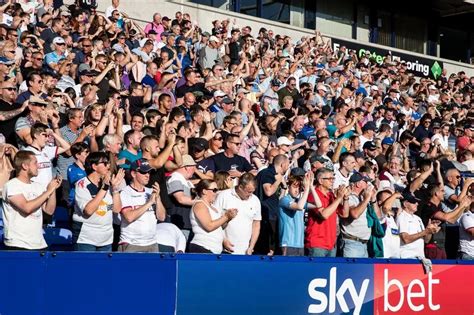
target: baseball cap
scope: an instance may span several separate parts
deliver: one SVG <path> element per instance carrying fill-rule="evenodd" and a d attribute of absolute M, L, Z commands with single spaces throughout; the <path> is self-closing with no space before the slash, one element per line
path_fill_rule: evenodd
<path fill-rule="evenodd" d="M 290 174 L 294 176 L 305 176 L 305 172 L 304 169 L 303 169 L 299 167 L 296 167 L 291 169 Z"/>
<path fill-rule="evenodd" d="M 224 91 L 218 90 L 214 92 L 213 96 L 216 97 L 222 97 L 226 96 L 226 93 L 222 92 Z"/>
<path fill-rule="evenodd" d="M 356 183 L 363 180 L 364 181 L 369 182 L 371 181 L 368 177 L 364 176 L 361 174 L 357 172 L 356 172 L 352 174 L 349 180 L 350 183 Z"/>
<path fill-rule="evenodd" d="M 282 136 L 277 139 L 277 144 L 278 146 L 283 145 L 287 145 L 289 146 L 293 144 L 294 143 L 285 136 Z"/>
<path fill-rule="evenodd" d="M 171 21 L 171 19 L 169 17 L 165 16 L 163 18 L 162 16 L 162 21 Z"/>
<path fill-rule="evenodd" d="M 209 32 L 205 31 L 207 32 L 204 32 L 200 35 L 206 37 L 210 37 L 211 36 Z"/>
<path fill-rule="evenodd" d="M 386 137 L 382 140 L 382 144 L 390 145 L 394 145 L 392 144 L 396 141 L 391 137 Z"/>
<path fill-rule="evenodd" d="M 48 27 L 45 23 L 40 21 L 41 22 L 36 23 L 36 24 L 35 26 L 39 28 L 46 28 Z"/>
<path fill-rule="evenodd" d="M 371 121 L 368 122 L 363 126 L 362 131 L 372 130 L 375 131 L 377 130 L 375 122 Z"/>
<path fill-rule="evenodd" d="M 228 97 L 223 97 L 225 98 L 221 101 L 226 104 L 230 104 L 234 103 L 234 101 Z"/>
<path fill-rule="evenodd" d="M 131 170 L 140 172 L 145 173 L 146 173 L 150 172 L 153 168 L 152 168 L 147 160 L 142 158 L 132 162 L 130 168 Z"/>
<path fill-rule="evenodd" d="M 205 150 L 207 150 L 209 146 L 208 147 L 208 142 L 206 139 L 202 138 L 191 138 L 189 139 L 188 140 L 189 146 L 191 151 L 194 150 L 198 152 Z"/>
<path fill-rule="evenodd" d="M 465 126 L 464 124 L 464 129 L 470 129 L 474 131 L 474 125 L 472 124 L 466 124 Z"/>
<path fill-rule="evenodd" d="M 196 164 L 196 163 L 193 158 L 189 155 L 188 156 L 187 154 L 182 156 L 182 167 L 191 166 L 195 166 Z"/>
<path fill-rule="evenodd" d="M 54 38 L 52 43 L 55 44 L 65 44 L 65 42 L 63 38 L 58 36 L 59 37 L 56 37 Z"/>
<path fill-rule="evenodd" d="M 309 160 L 311 164 L 315 163 L 316 162 L 323 163 L 323 164 L 329 161 L 323 157 L 323 156 L 315 154 L 315 155 L 310 156 Z"/>
<path fill-rule="evenodd" d="M 368 141 L 364 143 L 363 148 L 363 149 L 374 150 L 377 148 L 374 142 L 372 141 Z"/>
<path fill-rule="evenodd" d="M 403 192 L 402 195 L 402 201 L 406 201 L 410 203 L 414 204 L 420 201 L 418 198 L 417 198 L 412 194 L 408 192 Z"/>
<path fill-rule="evenodd" d="M 47 106 L 48 104 L 49 103 L 40 97 L 36 96 L 30 96 L 29 101 L 30 104 L 35 104 Z"/>
<path fill-rule="evenodd" d="M 272 87 L 273 86 L 279 86 L 281 85 L 281 81 L 277 79 L 274 79 L 270 81 Z"/>

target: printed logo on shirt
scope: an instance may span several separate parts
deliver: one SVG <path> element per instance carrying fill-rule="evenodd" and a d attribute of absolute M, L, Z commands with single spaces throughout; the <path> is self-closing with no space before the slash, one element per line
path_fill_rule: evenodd
<path fill-rule="evenodd" d="M 98 209 L 96 212 L 97 215 L 101 216 L 105 216 L 108 210 L 107 203 L 103 200 L 101 200 L 99 204 Z"/>
<path fill-rule="evenodd" d="M 44 169 L 51 168 L 51 162 L 40 162 L 42 163 L 38 163 L 38 169 Z"/>

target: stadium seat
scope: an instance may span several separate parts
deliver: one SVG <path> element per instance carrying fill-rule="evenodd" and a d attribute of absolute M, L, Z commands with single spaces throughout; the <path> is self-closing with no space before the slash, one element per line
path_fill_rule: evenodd
<path fill-rule="evenodd" d="M 72 232 L 68 229 L 53 227 L 48 227 L 43 230 L 43 234 L 46 241 L 49 247 L 49 250 L 56 251 L 68 251 L 72 250 Z"/>

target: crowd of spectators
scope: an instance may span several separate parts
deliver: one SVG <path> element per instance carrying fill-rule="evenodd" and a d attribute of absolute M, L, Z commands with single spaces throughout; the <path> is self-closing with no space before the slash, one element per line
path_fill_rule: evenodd
<path fill-rule="evenodd" d="M 114 0 L 104 13 L 98 12 L 94 0 L 79 0 L 73 5 L 55 7 L 52 0 L 7 2 L 0 9 L 0 150 L 1 226 L 5 250 L 40 250 L 49 248 L 42 231 L 54 225 L 55 211 L 61 207 L 68 210 L 73 250 L 88 251 L 220 253 L 330 257 L 443 258 L 474 259 L 473 179 L 474 163 L 474 118 L 473 105 L 474 79 L 462 72 L 448 75 L 445 70 L 437 79 L 415 77 L 404 62 L 387 55 L 380 64 L 343 46 L 334 52 L 330 41 L 316 31 L 312 37 L 292 38 L 263 27 L 257 30 L 238 20 L 213 21 L 212 25 L 197 25 L 188 13 L 155 12 L 143 29 L 121 9 L 119 0 Z"/>

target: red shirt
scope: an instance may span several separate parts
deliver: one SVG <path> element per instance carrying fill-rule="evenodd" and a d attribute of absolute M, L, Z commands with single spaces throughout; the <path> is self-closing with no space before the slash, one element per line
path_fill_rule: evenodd
<path fill-rule="evenodd" d="M 462 136 L 457 139 L 457 149 L 459 150 L 463 150 L 467 149 L 467 148 L 470 144 L 471 143 L 471 139 L 470 138 L 466 136 Z"/>
<path fill-rule="evenodd" d="M 327 208 L 330 204 L 334 202 L 335 198 L 334 194 L 330 191 L 326 196 L 316 187 L 316 192 L 321 200 L 322 206 L 321 208 L 313 209 L 309 210 L 307 227 L 305 233 L 305 247 L 310 248 L 315 247 L 330 250 L 334 248 L 336 242 L 337 220 L 337 212 L 341 210 L 340 205 L 337 210 L 331 214 L 329 218 L 323 220 L 319 214 L 322 209 Z M 308 198 L 308 202 L 314 203 L 314 199 L 311 193 Z"/>

